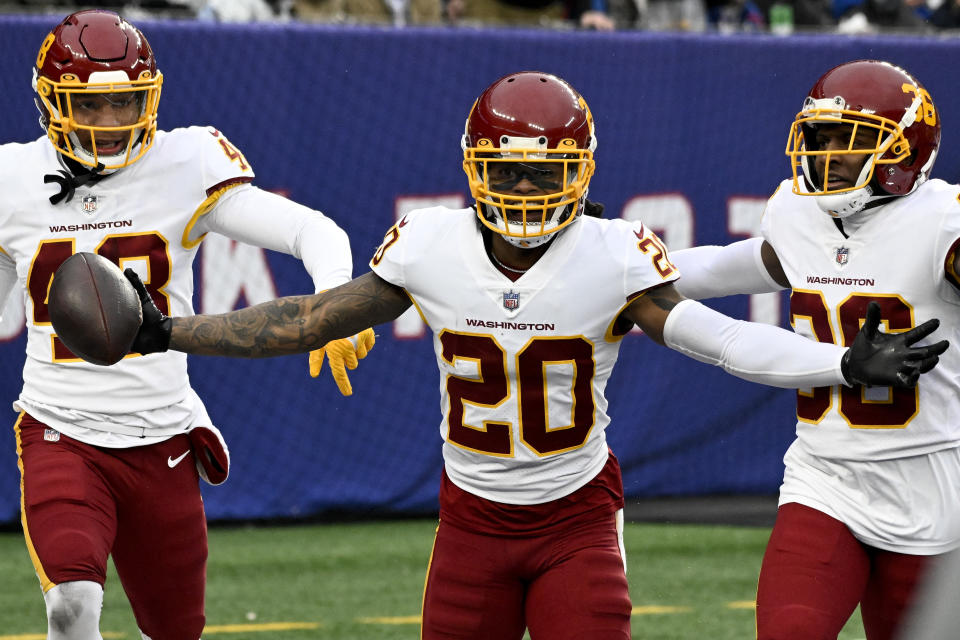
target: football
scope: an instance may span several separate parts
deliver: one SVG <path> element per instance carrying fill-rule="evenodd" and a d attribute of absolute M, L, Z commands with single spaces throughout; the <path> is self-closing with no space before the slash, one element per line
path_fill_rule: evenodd
<path fill-rule="evenodd" d="M 118 266 L 106 258 L 90 252 L 81 252 L 73 255 L 62 263 L 54 275 L 48 294 L 48 308 L 53 329 L 62 342 L 77 356 L 97 365 L 110 365 L 116 363 L 127 354 L 142 321 L 142 311 L 137 293 Z"/>

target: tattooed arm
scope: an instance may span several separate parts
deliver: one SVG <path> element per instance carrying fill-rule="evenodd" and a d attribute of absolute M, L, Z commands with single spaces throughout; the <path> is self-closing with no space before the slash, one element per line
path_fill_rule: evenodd
<path fill-rule="evenodd" d="M 286 297 L 223 314 L 172 318 L 169 348 L 193 354 L 256 358 L 307 352 L 321 347 L 331 340 L 352 336 L 367 328 L 393 320 L 413 304 L 404 290 L 387 282 L 371 271 L 345 284 L 317 295 Z"/>
<path fill-rule="evenodd" d="M 671 310 L 679 303 L 684 300 L 671 282 L 648 290 L 634 300 L 624 311 L 622 315 L 635 324 L 646 334 L 659 344 L 664 345 L 664 326 Z"/>

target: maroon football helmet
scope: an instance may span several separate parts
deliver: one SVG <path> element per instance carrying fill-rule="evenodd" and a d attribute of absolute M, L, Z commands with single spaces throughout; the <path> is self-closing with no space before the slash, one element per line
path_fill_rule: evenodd
<path fill-rule="evenodd" d="M 157 125 L 156 116 L 162 81 L 151 47 L 138 29 L 115 13 L 103 10 L 85 10 L 68 15 L 43 41 L 36 60 L 33 82 L 37 105 L 41 112 L 41 124 L 58 152 L 84 165 L 95 167 L 100 163 L 108 170 L 129 165 L 140 158 L 153 143 Z M 135 99 L 139 108 L 139 118 L 133 123 L 114 126 L 96 126 L 78 122 L 77 114 L 91 98 L 101 95 L 112 104 L 123 104 Z M 98 152 L 97 135 L 102 140 L 122 137 L 127 142 L 121 149 L 108 155 Z M 77 130 L 89 133 L 92 148 L 84 148 L 77 136 Z"/>
<path fill-rule="evenodd" d="M 593 151 L 597 147 L 593 119 L 585 100 L 566 81 L 548 73 L 525 71 L 503 77 L 486 89 L 475 102 L 467 119 L 463 139 L 464 167 L 481 222 L 516 246 L 527 248 L 543 244 L 556 232 L 572 223 L 582 212 L 590 179 L 594 171 Z M 518 195 L 507 190 L 525 177 L 538 186 L 541 195 Z"/>
<path fill-rule="evenodd" d="M 863 210 L 873 200 L 909 194 L 928 178 L 937 154 L 940 138 L 939 115 L 927 91 L 906 71 L 887 62 L 872 60 L 859 60 L 837 66 L 825 73 L 811 89 L 791 128 L 786 151 L 791 160 L 795 194 L 818 196 L 818 204 L 837 218 Z M 831 160 L 850 153 L 862 156 L 865 163 L 855 185 L 832 190 L 828 185 Z M 852 127 L 848 148 L 841 150 L 820 150 L 817 141 L 817 126 L 826 125 L 844 124 Z M 822 176 L 816 166 L 816 158 L 826 156 L 826 162 Z M 864 137 L 868 137 L 876 143 L 864 146 Z M 798 174 L 798 167 L 802 169 L 803 185 Z M 853 140 L 859 131 L 860 141 Z"/>

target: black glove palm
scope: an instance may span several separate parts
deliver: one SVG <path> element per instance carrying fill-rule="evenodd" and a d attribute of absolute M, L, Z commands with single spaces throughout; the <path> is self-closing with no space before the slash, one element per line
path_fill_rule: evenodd
<path fill-rule="evenodd" d="M 172 327 L 172 320 L 160 311 L 135 271 L 128 267 L 124 272 L 125 277 L 129 280 L 137 292 L 141 304 L 143 320 L 129 351 L 133 353 L 147 354 L 168 351 Z"/>
<path fill-rule="evenodd" d="M 944 340 L 931 345 L 916 347 L 910 346 L 937 330 L 940 320 L 932 319 L 908 331 L 900 333 L 883 333 L 878 330 L 880 319 L 880 306 L 872 301 L 868 305 L 864 324 L 850 347 L 844 355 L 841 362 L 842 373 L 849 383 L 867 386 L 915 387 L 920 375 L 929 371 L 938 363 L 939 357 L 949 346 L 948 341 Z"/>

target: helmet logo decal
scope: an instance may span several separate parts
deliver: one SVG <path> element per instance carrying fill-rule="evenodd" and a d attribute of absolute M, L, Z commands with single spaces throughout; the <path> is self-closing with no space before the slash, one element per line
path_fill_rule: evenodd
<path fill-rule="evenodd" d="M 42 44 L 37 57 L 36 66 L 38 69 L 43 67 L 46 57 L 48 51 L 54 43 L 56 39 L 55 33 L 50 32 Z"/>
<path fill-rule="evenodd" d="M 916 112 L 916 117 L 922 119 L 924 123 L 931 126 L 935 126 L 937 122 L 936 112 L 929 94 L 926 90 L 910 83 L 903 83 L 901 88 L 904 93 L 913 93 L 919 102 Z"/>

